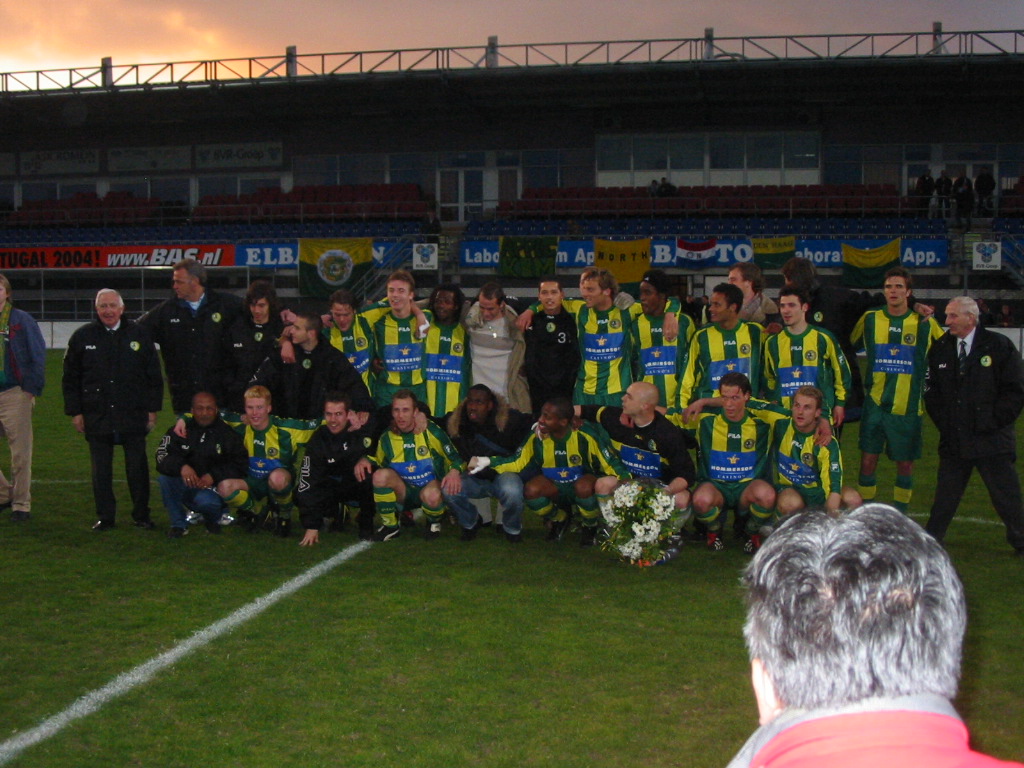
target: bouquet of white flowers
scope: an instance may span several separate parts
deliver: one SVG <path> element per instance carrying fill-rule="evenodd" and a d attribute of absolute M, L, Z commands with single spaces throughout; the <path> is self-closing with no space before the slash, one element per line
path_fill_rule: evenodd
<path fill-rule="evenodd" d="M 681 522 L 672 497 L 659 485 L 650 481 L 632 480 L 621 485 L 616 489 L 611 499 L 602 505 L 602 513 L 607 524 L 608 536 L 602 546 L 616 554 L 621 558 L 641 567 L 651 565 L 662 559 L 671 543 L 669 539 L 677 533 Z"/>

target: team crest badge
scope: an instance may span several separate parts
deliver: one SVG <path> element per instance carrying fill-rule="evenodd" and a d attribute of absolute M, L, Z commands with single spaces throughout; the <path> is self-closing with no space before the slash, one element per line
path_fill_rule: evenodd
<path fill-rule="evenodd" d="M 426 446 L 421 445 L 417 447 L 416 452 L 418 456 L 425 456 L 428 454 L 428 450 Z"/>
<path fill-rule="evenodd" d="M 580 466 L 582 463 L 582 457 L 577 454 L 573 454 L 569 456 L 569 463 L 574 466 Z"/>
<path fill-rule="evenodd" d="M 355 346 L 359 349 L 367 347 L 367 342 L 365 338 L 361 337 L 357 337 L 355 340 Z"/>
<path fill-rule="evenodd" d="M 458 355 L 463 353 L 463 345 L 457 342 L 452 344 L 452 350 L 454 354 Z"/>
<path fill-rule="evenodd" d="M 129 345 L 130 349 L 134 351 L 139 351 L 141 347 L 138 341 L 132 341 Z"/>
<path fill-rule="evenodd" d="M 621 322 L 617 319 L 611 319 L 609 322 L 609 328 L 612 330 L 618 330 L 621 326 Z"/>
<path fill-rule="evenodd" d="M 649 440 L 647 445 L 649 450 L 653 452 L 657 451 L 656 450 L 656 445 L 655 441 L 652 439 L 650 440 Z"/>
<path fill-rule="evenodd" d="M 263 340 L 263 335 L 262 331 L 257 331 L 254 336 L 255 341 L 260 342 Z"/>
<path fill-rule="evenodd" d="M 755 440 L 747 438 L 743 444 L 744 450 L 749 451 L 754 449 L 755 445 Z"/>
<path fill-rule="evenodd" d="M 212 321 L 216 323 L 220 323 L 222 319 L 222 315 L 219 313 L 213 313 L 211 317 Z"/>
<path fill-rule="evenodd" d="M 276 458 L 279 454 L 278 449 L 272 447 L 267 449 L 267 454 L 268 458 Z"/>
<path fill-rule="evenodd" d="M 307 358 L 302 361 L 302 367 L 308 370 L 312 367 L 312 362 L 311 360 Z"/>
<path fill-rule="evenodd" d="M 370 437 L 369 436 L 365 436 L 364 438 L 363 436 L 363 445 L 365 448 L 369 448 L 372 442 Z"/>
<path fill-rule="evenodd" d="M 992 364 L 992 360 L 990 356 L 986 355 L 980 359 L 980 364 L 984 367 L 990 367 Z"/>
<path fill-rule="evenodd" d="M 740 346 L 740 354 L 744 356 L 749 356 L 751 352 L 751 346 L 745 343 Z"/>
<path fill-rule="evenodd" d="M 817 358 L 816 351 L 812 350 L 807 350 L 805 353 L 805 359 L 809 362 L 814 362 Z"/>
<path fill-rule="evenodd" d="M 816 323 L 820 323 L 824 317 L 823 312 L 818 311 L 813 314 L 813 318 Z"/>
<path fill-rule="evenodd" d="M 813 454 L 809 453 L 804 453 L 801 458 L 805 465 L 812 467 L 814 466 L 814 458 Z"/>
<path fill-rule="evenodd" d="M 552 322 L 548 322 L 545 327 L 547 333 L 554 333 L 556 327 L 554 323 Z"/>
<path fill-rule="evenodd" d="M 908 333 L 904 335 L 903 342 L 907 345 L 914 345 L 916 342 L 916 337 L 913 333 Z"/>

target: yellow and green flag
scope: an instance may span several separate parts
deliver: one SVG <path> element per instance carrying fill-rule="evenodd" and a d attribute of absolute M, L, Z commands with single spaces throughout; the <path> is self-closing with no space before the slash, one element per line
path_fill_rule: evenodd
<path fill-rule="evenodd" d="M 779 269 L 787 261 L 795 255 L 796 247 L 796 239 L 793 235 L 784 237 L 750 238 L 754 254 L 754 262 L 763 269 Z"/>
<path fill-rule="evenodd" d="M 843 285 L 860 288 L 879 288 L 883 285 L 885 273 L 890 269 L 900 265 L 900 253 L 901 239 L 897 238 L 884 245 L 870 249 L 861 249 L 842 243 L 843 270 L 842 277 Z"/>
<path fill-rule="evenodd" d="M 373 265 L 372 238 L 337 238 L 333 239 L 299 239 L 299 292 L 303 297 L 327 298 L 338 288 L 351 288 Z"/>
<path fill-rule="evenodd" d="M 594 266 L 611 272 L 618 282 L 621 290 L 633 292 L 642 280 L 644 274 L 650 267 L 651 238 L 626 241 L 613 241 L 594 238 Z"/>

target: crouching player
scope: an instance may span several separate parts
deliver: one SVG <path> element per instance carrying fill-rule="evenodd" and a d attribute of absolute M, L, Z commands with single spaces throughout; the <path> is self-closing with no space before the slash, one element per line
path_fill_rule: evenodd
<path fill-rule="evenodd" d="M 692 427 L 696 432 L 700 453 L 698 476 L 699 483 L 693 493 L 693 510 L 697 520 L 707 527 L 707 548 L 717 551 L 724 549 L 722 535 L 725 513 L 731 508 L 740 516 L 746 516 L 745 532 L 747 537 L 744 550 L 753 553 L 759 544 L 760 529 L 770 522 L 776 496 L 774 488 L 763 478 L 767 465 L 770 430 L 769 424 L 748 414 L 745 408 L 751 396 L 751 383 L 743 373 L 732 372 L 723 375 L 719 383 L 721 413 L 701 413 Z M 686 413 L 693 412 L 696 402 Z"/>
<path fill-rule="evenodd" d="M 327 516 L 339 520 L 343 514 L 342 509 L 346 502 L 357 501 L 359 506 L 358 521 L 359 539 L 366 540 L 373 538 L 374 499 L 369 466 L 358 466 L 372 445 L 370 423 L 356 430 L 349 420 L 351 402 L 348 396 L 339 392 L 330 392 L 325 396 L 324 411 L 324 424 L 317 429 L 308 441 L 300 470 L 296 500 L 305 533 L 299 546 L 311 546 L 319 543 L 319 532 Z"/>
<path fill-rule="evenodd" d="M 771 444 L 777 514 L 781 518 L 806 507 L 834 511 L 842 507 L 851 509 L 859 506 L 864 502 L 855 488 L 843 486 L 843 468 L 840 447 L 834 436 L 821 446 L 818 431 L 822 421 L 824 395 L 820 389 L 806 385 L 798 388 L 792 398 L 791 414 L 787 416 L 774 416 L 767 410 L 775 407 L 750 400 L 749 409 L 756 417 L 772 422 Z"/>
<path fill-rule="evenodd" d="M 267 513 L 267 520 L 273 513 L 275 532 L 282 537 L 288 537 L 290 532 L 295 470 L 294 465 L 299 448 L 307 442 L 319 424 L 318 420 L 307 421 L 281 418 L 272 415 L 271 393 L 264 386 L 252 386 L 244 392 L 245 416 L 221 410 L 221 418 L 241 436 L 249 456 L 247 473 L 244 479 L 225 480 L 219 489 L 232 515 L 253 531 L 257 526 L 255 507 L 256 501 L 269 498 L 273 503 Z"/>
<path fill-rule="evenodd" d="M 417 431 L 417 413 L 419 405 L 412 391 L 401 388 L 391 396 L 391 425 L 379 438 L 376 453 L 372 460 L 363 458 L 356 466 L 357 480 L 376 465 L 372 478 L 375 507 L 382 523 L 374 537 L 379 541 L 388 541 L 400 535 L 398 516 L 400 508 L 421 507 L 427 520 L 426 540 L 436 539 L 440 534 L 444 507 L 443 493 L 461 494 L 461 477 L 465 464 L 443 430 L 433 422 L 427 422 L 424 429 Z"/>
<path fill-rule="evenodd" d="M 695 481 L 696 471 L 686 446 L 686 438 L 683 432 L 656 409 L 659 403 L 660 392 L 656 385 L 646 382 L 635 382 L 628 387 L 622 398 L 622 407 L 600 406 L 576 406 L 577 412 L 585 419 L 598 423 L 608 434 L 623 466 L 636 478 L 649 478 L 661 481 L 667 493 L 672 496 L 678 513 L 677 524 L 681 528 L 690 514 L 690 489 Z M 620 481 L 612 476 L 598 479 L 595 487 L 599 503 L 603 503 L 611 496 Z"/>
<path fill-rule="evenodd" d="M 514 455 L 507 457 L 472 457 L 469 470 L 473 473 L 489 466 L 498 472 L 522 472 L 528 468 L 540 471 L 524 484 L 525 505 L 545 520 L 549 540 L 561 539 L 570 517 L 558 504 L 573 504 L 582 524 L 581 547 L 594 545 L 599 521 L 599 510 L 595 490 L 598 475 L 627 479 L 629 474 L 611 448 L 586 427 L 578 430 L 572 428 L 573 406 L 567 398 L 555 398 L 544 403 L 538 422 L 539 434 L 530 435 Z"/>

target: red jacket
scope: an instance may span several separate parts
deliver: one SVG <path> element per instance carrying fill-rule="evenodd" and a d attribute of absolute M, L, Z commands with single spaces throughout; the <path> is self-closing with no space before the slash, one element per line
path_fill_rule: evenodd
<path fill-rule="evenodd" d="M 968 730 L 962 721 L 949 715 L 923 711 L 890 710 L 841 714 L 802 721 L 781 731 L 757 751 L 750 763 L 755 768 L 926 768 L 994 768 L 998 766 L 1022 766 L 1015 762 L 1004 762 L 970 750 Z"/>

